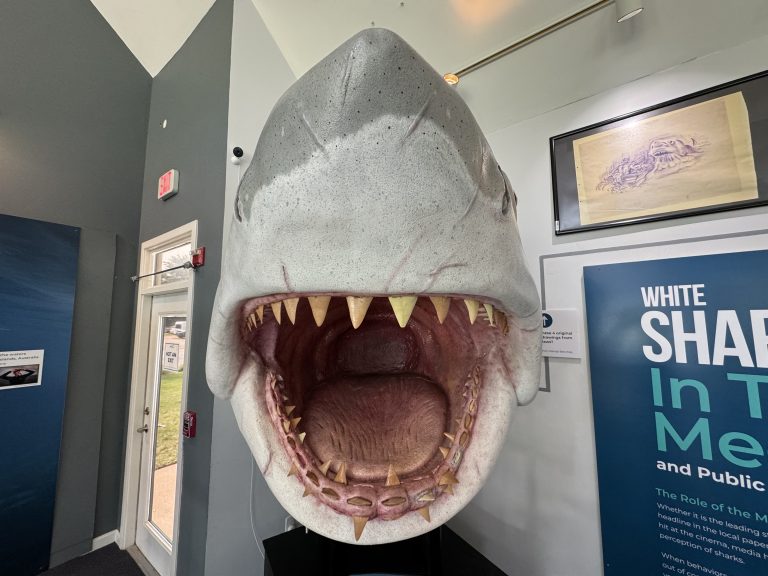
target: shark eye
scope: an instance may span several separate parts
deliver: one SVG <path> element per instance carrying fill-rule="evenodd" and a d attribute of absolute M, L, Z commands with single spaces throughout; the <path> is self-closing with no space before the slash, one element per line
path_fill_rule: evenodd
<path fill-rule="evenodd" d="M 501 210 L 502 214 L 506 216 L 508 214 L 511 202 L 509 191 L 505 188 L 502 200 L 502 206 Z"/>

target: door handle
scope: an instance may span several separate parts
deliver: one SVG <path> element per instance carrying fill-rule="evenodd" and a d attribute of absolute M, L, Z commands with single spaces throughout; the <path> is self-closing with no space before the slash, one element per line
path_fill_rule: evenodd
<path fill-rule="evenodd" d="M 147 433 L 148 431 L 148 426 L 146 423 L 145 425 L 136 429 L 137 433 Z"/>

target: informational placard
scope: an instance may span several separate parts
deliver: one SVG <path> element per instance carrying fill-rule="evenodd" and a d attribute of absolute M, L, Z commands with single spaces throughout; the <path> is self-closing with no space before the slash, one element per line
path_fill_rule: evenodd
<path fill-rule="evenodd" d="M 179 349 L 180 347 L 178 343 L 165 342 L 164 345 L 162 370 L 179 371 Z"/>
<path fill-rule="evenodd" d="M 46 570 L 49 565 L 63 416 L 66 394 L 78 260 L 80 230 L 73 227 L 8 216 L 0 215 L 0 268 L 3 278 L 0 291 L 0 575 L 31 576 Z"/>
<path fill-rule="evenodd" d="M 44 350 L 26 350 L 24 351 L 0 351 L 0 391 L 21 387 L 30 386 L 41 386 Z"/>
<path fill-rule="evenodd" d="M 584 277 L 605 576 L 754 576 L 768 571 L 768 250 L 584 267 Z"/>
<path fill-rule="evenodd" d="M 582 358 L 581 328 L 581 313 L 575 309 L 547 309 L 542 312 L 542 323 L 543 327 L 542 342 L 542 355 L 549 357 Z"/>

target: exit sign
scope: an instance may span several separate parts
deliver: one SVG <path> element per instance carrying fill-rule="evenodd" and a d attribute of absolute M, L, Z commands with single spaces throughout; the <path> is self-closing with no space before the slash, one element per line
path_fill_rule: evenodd
<path fill-rule="evenodd" d="M 158 199 L 166 200 L 174 195 L 178 192 L 178 183 L 179 175 L 178 170 L 172 169 L 160 176 L 158 183 Z"/>

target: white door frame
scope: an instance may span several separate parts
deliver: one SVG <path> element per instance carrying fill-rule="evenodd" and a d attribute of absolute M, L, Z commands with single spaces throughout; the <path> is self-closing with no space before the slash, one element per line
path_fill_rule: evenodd
<path fill-rule="evenodd" d="M 138 514 L 138 498 L 141 462 L 142 434 L 136 431 L 144 424 L 144 409 L 150 338 L 151 303 L 154 295 L 187 291 L 187 342 L 193 334 L 193 305 L 195 276 L 193 271 L 188 280 L 155 286 L 152 277 L 139 279 L 137 283 L 137 302 L 131 374 L 131 383 L 123 482 L 120 530 L 116 541 L 121 550 L 135 545 Z M 197 245 L 197 220 L 142 243 L 139 256 L 139 276 L 154 272 L 155 263 L 154 254 L 170 247 L 189 242 L 194 250 Z M 182 480 L 183 476 L 183 442 L 180 437 L 177 474 L 175 517 L 179 518 Z M 176 574 L 179 524 L 176 520 L 174 526 L 171 575 Z M 186 410 L 189 369 L 185 369 L 182 384 L 182 413 Z M 187 367 L 195 361 L 189 357 L 184 360 Z"/>

